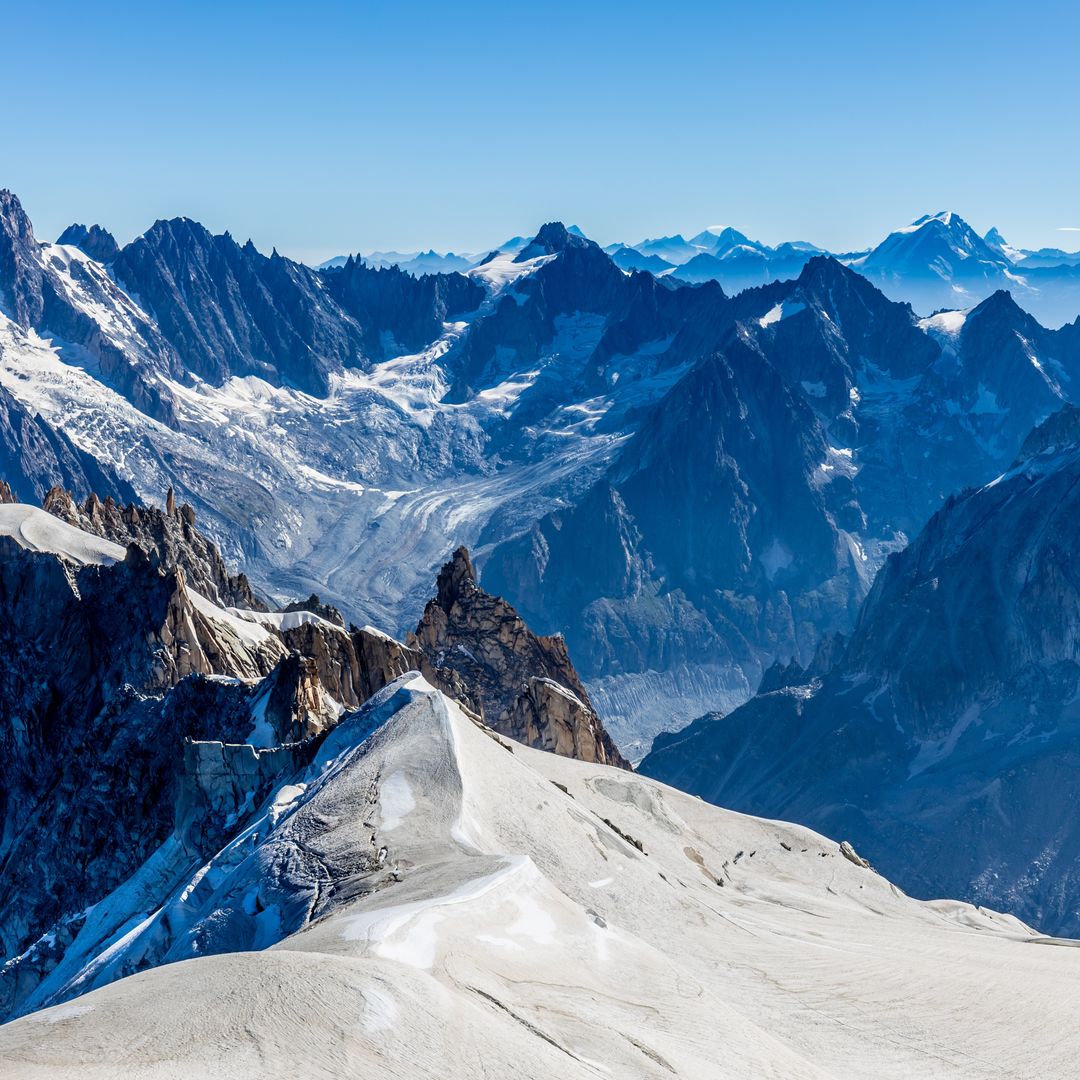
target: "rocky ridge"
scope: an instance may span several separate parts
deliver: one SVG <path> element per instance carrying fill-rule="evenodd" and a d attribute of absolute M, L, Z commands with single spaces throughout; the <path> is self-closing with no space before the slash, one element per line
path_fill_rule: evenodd
<path fill-rule="evenodd" d="M 504 734 L 552 751 L 593 761 L 622 762 L 590 706 L 561 642 L 534 637 L 506 604 L 478 593 L 474 578 L 452 570 L 468 557 L 460 552 L 440 582 L 441 637 L 420 627 L 418 641 L 406 645 L 371 627 L 343 627 L 315 597 L 277 612 L 239 604 L 251 596 L 245 580 L 228 574 L 216 547 L 197 531 L 190 506 L 177 507 L 170 493 L 163 511 L 89 497 L 81 506 L 59 488 L 47 496 L 48 512 L 10 501 L 0 505 L 0 646 L 6 661 L 0 677 L 0 919 L 4 961 L 0 971 L 0 1012 L 9 1016 L 50 975 L 82 932 L 92 906 L 165 845 L 179 845 L 185 861 L 211 855 L 243 808 L 258 804 L 278 776 L 306 765 L 340 717 L 410 670 L 425 669 L 439 685 Z M 467 642 L 488 661 L 482 669 L 448 661 L 435 641 Z M 46 843 L 59 819 L 72 824 Z M 500 636 L 494 648 L 484 646 L 484 634 Z"/>

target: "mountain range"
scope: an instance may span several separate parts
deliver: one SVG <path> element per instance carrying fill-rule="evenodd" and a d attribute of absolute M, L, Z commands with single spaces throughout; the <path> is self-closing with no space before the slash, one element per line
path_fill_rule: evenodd
<path fill-rule="evenodd" d="M 15 195 L 0 198 L 0 1014 L 0 1076 L 154 1076 L 162 1059 L 186 1075 L 593 1075 L 743 1077 L 1069 1075 L 1071 1041 L 1028 1037 L 1040 1023 L 1067 1027 L 1078 954 L 1055 936 L 1080 934 L 1080 840 L 1071 822 L 1080 739 L 1080 599 L 1073 525 L 1080 482 L 1080 322 L 1071 256 L 1014 250 L 995 229 L 980 237 L 954 213 L 928 215 L 866 252 L 832 255 L 800 242 L 769 248 L 728 227 L 607 249 L 555 221 L 481 256 L 347 256 L 316 269 L 174 217 L 121 247 L 102 225 L 71 225 L 56 243 L 40 242 Z"/>
<path fill-rule="evenodd" d="M 1008 467 L 1028 431 L 1071 397 L 1080 343 L 1078 323 L 1048 331 L 1000 290 L 970 309 L 920 317 L 835 258 L 811 253 L 796 277 L 729 294 L 718 284 L 625 270 L 578 231 L 553 224 L 463 273 L 415 276 L 395 268 L 374 269 L 355 259 L 321 272 L 209 232 L 187 218 L 161 222 L 115 252 L 100 228 L 68 231 L 107 263 L 72 245 L 39 244 L 15 196 L 4 194 L 0 224 L 0 381 L 18 408 L 95 463 L 102 476 L 42 470 L 14 438 L 7 451 L 17 492 L 26 496 L 61 482 L 77 492 L 157 499 L 169 486 L 193 506 L 222 550 L 272 600 L 318 592 L 353 619 L 402 633 L 414 625 L 432 576 L 456 545 L 469 544 L 483 582 L 518 607 L 542 633 L 564 635 L 598 712 L 628 756 L 640 759 L 654 733 L 747 700 L 774 659 L 809 661 L 824 636 L 848 630 L 884 556 L 908 542 L 952 491 L 988 481 Z M 744 247 L 732 229 L 695 238 Z"/>
<path fill-rule="evenodd" d="M 876 579 L 848 641 L 835 644 L 812 664 L 779 666 L 768 672 L 756 698 L 727 716 L 705 716 L 682 731 L 658 738 L 641 771 L 735 810 L 776 813 L 849 838 L 882 872 L 898 874 L 916 895 L 956 895 L 1015 913 L 1049 931 L 1074 937 L 1080 934 L 1080 840 L 1069 808 L 1079 796 L 1080 607 L 1073 536 L 1080 477 L 1080 410 L 1070 404 L 1033 431 L 1009 469 L 988 484 L 951 497 L 904 550 L 889 557 Z"/>
<path fill-rule="evenodd" d="M 1009 244 L 996 227 L 979 236 L 957 213 L 946 211 L 922 216 L 908 226 L 893 231 L 875 247 L 863 251 L 831 253 L 839 261 L 858 270 L 894 300 L 909 302 L 921 314 L 973 306 L 998 289 L 1010 290 L 1024 309 L 1052 328 L 1074 320 L 1080 308 L 1080 253 L 1055 248 L 1021 249 Z M 795 277 L 812 257 L 830 253 L 805 241 L 788 241 L 772 246 L 753 240 L 732 226 L 712 226 L 688 238 L 678 234 L 630 243 L 613 243 L 604 249 L 621 269 L 676 277 L 687 282 L 719 281 L 728 293 Z M 395 265 L 412 273 L 466 270 L 484 257 L 430 252 L 375 252 L 363 258 L 371 266 Z M 517 250 L 525 238 L 517 237 L 501 250 Z M 343 255 L 322 265 L 340 265 L 346 260 Z"/>

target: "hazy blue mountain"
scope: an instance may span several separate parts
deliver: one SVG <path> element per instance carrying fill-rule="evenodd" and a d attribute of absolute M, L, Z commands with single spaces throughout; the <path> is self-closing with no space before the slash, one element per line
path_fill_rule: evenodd
<path fill-rule="evenodd" d="M 881 561 L 917 531 L 952 491 L 992 479 L 1010 463 L 1028 430 L 1075 394 L 1080 357 L 1077 330 L 1046 331 L 1002 292 L 974 310 L 922 320 L 834 260 L 816 257 L 795 281 L 748 291 L 729 302 L 732 322 L 711 356 L 695 365 L 659 404 L 581 505 L 560 507 L 518 537 L 497 545 L 483 568 L 485 583 L 510 597 L 542 628 L 565 633 L 615 732 L 628 745 L 648 733 L 640 717 L 662 711 L 653 698 L 674 693 L 662 673 L 678 669 L 684 700 L 668 705 L 672 711 L 707 694 L 736 703 L 776 656 L 808 662 L 823 636 L 848 629 Z"/>
<path fill-rule="evenodd" d="M 658 738 L 641 771 L 731 808 L 795 819 L 849 838 L 874 865 L 923 897 L 953 895 L 1014 912 L 1048 932 L 1075 935 L 1080 929 L 1080 834 L 1070 810 L 1079 794 L 1080 737 L 1078 636 L 1075 521 L 1080 480 L 1080 411 L 1070 404 L 1035 429 L 1008 471 L 988 484 L 949 499 L 907 549 L 890 557 L 874 583 L 849 641 L 834 663 L 774 672 L 758 697 L 730 715 L 705 716 L 677 735 Z"/>
<path fill-rule="evenodd" d="M 1080 255 L 1052 248 L 1035 252 L 1011 246 L 995 227 L 981 237 L 957 213 L 945 211 L 922 216 L 910 225 L 894 231 L 871 250 L 833 254 L 869 278 L 894 300 L 910 302 L 918 313 L 928 315 L 939 309 L 970 308 L 1000 288 L 1012 291 L 1019 304 L 1047 325 L 1057 327 L 1080 315 Z M 807 242 L 791 241 L 770 247 L 730 227 L 714 226 L 685 239 L 681 234 L 628 245 L 614 245 L 608 249 L 625 267 L 657 270 L 645 260 L 659 258 L 678 268 L 671 272 L 688 281 L 718 280 L 729 294 L 774 281 L 795 278 L 813 255 L 829 253 Z M 641 257 L 635 261 L 626 248 Z"/>

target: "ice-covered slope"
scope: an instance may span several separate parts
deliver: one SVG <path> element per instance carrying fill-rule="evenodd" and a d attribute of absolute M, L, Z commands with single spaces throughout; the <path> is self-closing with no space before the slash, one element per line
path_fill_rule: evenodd
<path fill-rule="evenodd" d="M 86 958 L 60 996 L 107 981 L 141 956 L 170 962 L 0 1027 L 0 1075 L 22 1078 L 272 1077 L 704 1077 L 1062 1077 L 1071 1075 L 1078 1047 L 1070 1004 L 1080 990 L 1080 951 L 1044 946 L 1022 923 L 957 903 L 919 904 L 843 853 L 837 844 L 798 827 L 727 813 L 638 776 L 503 744 L 414 675 L 392 685 L 330 735 L 308 772 L 276 791 L 217 856 L 149 908 L 145 876 L 119 889 L 90 920 L 137 915 L 106 948 Z"/>
<path fill-rule="evenodd" d="M 54 553 L 81 565 L 93 564 L 108 565 L 123 561 L 127 550 L 118 544 L 93 536 L 61 520 L 39 508 L 23 504 L 0 505 L 0 536 L 10 536 L 25 550 Z"/>

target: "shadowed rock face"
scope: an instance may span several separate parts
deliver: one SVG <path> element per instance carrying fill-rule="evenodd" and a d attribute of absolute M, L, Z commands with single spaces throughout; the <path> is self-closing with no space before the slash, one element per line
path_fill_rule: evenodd
<path fill-rule="evenodd" d="M 588 760 L 628 767 L 595 714 L 587 693 L 574 668 L 562 638 L 535 636 L 509 603 L 480 589 L 467 549 L 458 548 L 438 576 L 436 597 L 428 603 L 412 640 L 423 653 L 425 674 L 453 690 L 456 675 L 467 687 L 485 723 L 500 732 L 529 745 Z"/>
<path fill-rule="evenodd" d="M 66 229 L 57 240 L 58 244 L 76 246 L 91 258 L 106 265 L 118 255 L 120 249 L 113 235 L 98 224 L 88 227 L 82 224 L 73 224 Z"/>
<path fill-rule="evenodd" d="M 45 304 L 43 293 L 43 272 L 36 256 L 37 245 L 30 221 L 14 193 L 0 189 L 0 308 L 19 325 L 25 328 L 38 325 L 43 315 Z"/>
<path fill-rule="evenodd" d="M 185 691 L 173 702 L 171 690 L 202 674 L 253 679 L 268 674 L 287 649 L 270 634 L 257 644 L 243 641 L 226 626 L 207 617 L 194 602 L 182 569 L 158 569 L 140 547 L 132 543 L 124 560 L 111 566 L 78 566 L 51 554 L 27 551 L 7 536 L 0 539 L 0 649 L 5 659 L 0 679 L 0 816 L 4 821 L 3 863 L 8 869 L 0 878 L 0 934 L 6 955 L 18 954 L 33 934 L 64 914 L 79 910 L 116 884 L 164 838 L 172 819 L 172 800 L 185 737 L 244 739 L 252 720 L 246 709 L 204 708 Z"/>
<path fill-rule="evenodd" d="M 350 257 L 342 267 L 322 272 L 327 290 L 361 327 L 366 356 L 381 359 L 388 355 L 387 344 L 392 342 L 389 353 L 417 352 L 439 337 L 445 322 L 477 309 L 485 299 L 485 291 L 476 281 L 457 273 L 440 273 L 415 276 L 396 267 L 374 269 Z"/>
<path fill-rule="evenodd" d="M 1080 593 L 1075 522 L 1080 511 L 1080 410 L 1068 405 L 1031 433 L 1012 468 L 990 484 L 950 499 L 905 550 L 890 557 L 876 578 L 848 644 L 807 671 L 775 670 L 758 696 L 726 717 L 703 717 L 683 732 L 657 740 L 641 771 L 729 808 L 791 819 L 843 833 L 879 869 L 916 896 L 953 895 L 1015 913 L 1049 933 L 1080 933 L 1080 835 L 1072 808 L 1080 794 Z"/>

